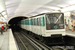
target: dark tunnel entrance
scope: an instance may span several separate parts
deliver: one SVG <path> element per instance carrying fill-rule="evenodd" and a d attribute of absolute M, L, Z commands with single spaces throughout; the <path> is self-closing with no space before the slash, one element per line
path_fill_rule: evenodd
<path fill-rule="evenodd" d="M 21 29 L 18 24 L 18 22 L 24 19 L 27 19 L 27 17 L 19 16 L 21 17 L 16 17 L 11 19 L 8 23 L 9 24 L 10 24 L 9 28 L 13 29 L 11 30 L 19 31 Z"/>

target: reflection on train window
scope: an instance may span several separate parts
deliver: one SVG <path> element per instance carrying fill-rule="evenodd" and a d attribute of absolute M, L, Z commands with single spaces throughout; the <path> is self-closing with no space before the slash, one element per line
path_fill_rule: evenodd
<path fill-rule="evenodd" d="M 35 18 L 34 20 L 34 26 L 35 24 Z"/>
<path fill-rule="evenodd" d="M 40 25 L 42 25 L 42 18 L 40 18 Z"/>
<path fill-rule="evenodd" d="M 34 18 L 33 20 L 33 26 L 34 24 Z"/>
<path fill-rule="evenodd" d="M 37 21 L 37 27 L 38 25 L 38 18 L 36 19 Z"/>
<path fill-rule="evenodd" d="M 34 25 L 36 25 L 36 17 L 34 20 Z"/>
<path fill-rule="evenodd" d="M 39 17 L 39 19 L 39 27 L 41 22 L 40 19 Z"/>
<path fill-rule="evenodd" d="M 36 25 L 37 27 L 37 17 L 35 20 Z"/>
<path fill-rule="evenodd" d="M 59 20 L 59 23 L 63 23 L 63 19 L 62 14 L 48 14 L 50 15 L 46 15 L 46 18 L 47 24 L 53 23 L 56 24 Z"/>
<path fill-rule="evenodd" d="M 39 27 L 39 18 L 37 18 L 37 24 Z"/>
<path fill-rule="evenodd" d="M 55 13 L 53 14 L 47 14 L 46 17 L 46 28 L 49 29 L 47 28 L 52 29 L 57 29 L 64 28 L 64 15 L 61 13 Z M 62 26 L 58 26 L 61 24 L 62 24 Z"/>
<path fill-rule="evenodd" d="M 32 18 L 31 20 L 31 26 L 32 24 Z"/>

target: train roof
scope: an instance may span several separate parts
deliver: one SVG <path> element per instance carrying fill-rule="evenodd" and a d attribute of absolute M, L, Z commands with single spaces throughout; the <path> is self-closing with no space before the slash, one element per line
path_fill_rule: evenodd
<path fill-rule="evenodd" d="M 45 13 L 39 14 L 35 16 L 29 17 L 32 18 L 37 16 L 44 15 L 54 13 L 64 13 L 62 12 L 48 12 L 50 13 Z"/>

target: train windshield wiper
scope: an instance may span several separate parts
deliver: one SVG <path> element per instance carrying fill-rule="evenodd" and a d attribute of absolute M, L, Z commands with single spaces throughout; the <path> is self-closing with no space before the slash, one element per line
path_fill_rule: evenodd
<path fill-rule="evenodd" d="M 59 20 L 61 18 L 62 14 L 61 13 L 55 23 L 56 24 Z"/>
<path fill-rule="evenodd" d="M 48 17 L 47 16 L 47 20 L 50 25 L 50 21 Z"/>

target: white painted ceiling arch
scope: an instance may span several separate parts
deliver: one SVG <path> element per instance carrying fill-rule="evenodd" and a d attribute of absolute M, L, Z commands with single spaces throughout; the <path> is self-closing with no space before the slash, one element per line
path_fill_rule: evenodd
<path fill-rule="evenodd" d="M 75 6 L 74 7 L 75 3 L 75 0 L 3 0 L 3 1 L 1 0 L 0 0 L 1 2 L 0 3 L 4 1 L 4 3 L 5 1 L 6 12 L 8 13 L 6 13 L 8 17 L 7 21 L 8 21 L 12 18 L 19 16 L 23 16 L 28 17 L 34 16 L 42 13 L 52 12 L 62 10 L 60 11 L 64 12 L 68 11 L 69 8 L 69 11 L 74 10 L 73 6 L 74 8 Z M 71 6 L 71 10 L 70 8 Z M 72 8 L 73 8 L 73 9 L 72 10 Z"/>

